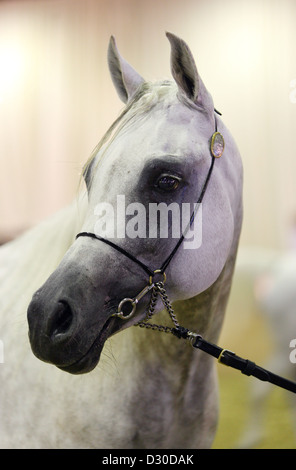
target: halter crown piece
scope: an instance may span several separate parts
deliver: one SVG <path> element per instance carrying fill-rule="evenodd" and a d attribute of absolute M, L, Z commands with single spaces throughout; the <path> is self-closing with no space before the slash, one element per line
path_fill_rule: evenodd
<path fill-rule="evenodd" d="M 210 142 L 211 163 L 203 186 L 196 205 L 196 209 L 191 213 L 190 222 L 170 254 L 163 263 L 160 268 L 152 270 L 146 265 L 126 250 L 109 240 L 90 232 L 81 232 L 77 234 L 76 239 L 83 236 L 92 238 L 101 241 L 110 246 L 140 266 L 149 275 L 149 283 L 142 289 L 138 295 L 133 298 L 125 298 L 119 303 L 117 311 L 112 315 L 123 320 L 128 320 L 135 314 L 138 302 L 147 294 L 151 291 L 151 296 L 145 319 L 135 324 L 137 326 L 172 334 L 177 338 L 187 339 L 194 348 L 200 349 L 206 353 L 216 358 L 220 363 L 239 370 L 246 375 L 255 377 L 262 381 L 266 381 L 292 392 L 296 394 L 296 383 L 290 381 L 256 365 L 254 362 L 241 358 L 231 351 L 222 348 L 205 340 L 200 335 L 180 326 L 167 295 L 164 286 L 166 279 L 165 271 L 184 239 L 195 218 L 199 205 L 203 200 L 214 166 L 215 159 L 221 157 L 224 151 L 225 143 L 223 136 L 217 129 L 217 121 L 215 115 L 215 131 L 211 137 Z M 150 323 L 149 321 L 154 313 L 155 308 L 158 296 L 162 302 L 172 321 L 173 327 L 164 326 Z M 152 282 L 155 275 L 162 275 L 162 280 L 157 282 Z M 221 113 L 215 109 L 215 112 L 221 116 Z"/>

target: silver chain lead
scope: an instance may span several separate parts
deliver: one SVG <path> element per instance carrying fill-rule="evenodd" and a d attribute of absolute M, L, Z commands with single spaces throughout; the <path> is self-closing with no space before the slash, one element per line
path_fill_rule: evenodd
<path fill-rule="evenodd" d="M 179 324 L 173 309 L 166 293 L 163 282 L 156 282 L 153 286 L 152 293 L 149 305 L 145 319 L 135 324 L 135 326 L 138 326 L 142 328 L 148 328 L 154 330 L 156 330 L 167 333 L 172 333 L 173 328 L 166 326 L 149 323 L 148 322 L 154 313 L 157 300 L 158 296 L 160 296 L 161 300 L 171 319 L 173 323 L 175 328 L 179 328 Z"/>

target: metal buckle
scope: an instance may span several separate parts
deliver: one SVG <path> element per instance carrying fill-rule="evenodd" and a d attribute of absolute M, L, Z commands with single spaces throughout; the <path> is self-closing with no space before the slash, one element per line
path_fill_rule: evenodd
<path fill-rule="evenodd" d="M 224 358 L 224 353 L 227 352 L 233 355 L 235 355 L 235 353 L 227 349 L 223 349 L 220 354 L 217 360 L 218 360 L 218 363 L 220 363 L 225 366 L 229 367 L 229 365 L 224 363 L 223 361 L 222 363 L 222 359 Z"/>

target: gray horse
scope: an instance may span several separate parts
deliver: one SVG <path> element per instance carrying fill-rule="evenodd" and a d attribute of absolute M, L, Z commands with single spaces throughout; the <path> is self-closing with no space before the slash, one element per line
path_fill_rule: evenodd
<path fill-rule="evenodd" d="M 82 194 L 71 206 L 0 250 L 1 301 L 0 336 L 4 346 L 5 360 L 0 366 L 1 447 L 9 448 L 209 448 L 214 438 L 218 417 L 217 380 L 213 359 L 173 336 L 133 326 L 145 318 L 150 293 L 139 300 L 135 314 L 125 320 L 115 315 L 121 299 L 135 297 L 149 282 L 147 271 L 123 253 L 127 252 L 154 272 L 176 247 L 176 238 L 170 230 L 167 237 L 161 236 L 157 226 L 153 236 L 139 236 L 139 223 L 147 221 L 150 204 L 169 206 L 175 202 L 179 207 L 196 203 L 205 185 L 211 162 L 210 141 L 216 130 L 224 136 L 225 148 L 222 157 L 216 159 L 202 202 L 202 211 L 196 214 L 196 231 L 202 223 L 202 239 L 194 248 L 185 237 L 166 269 L 166 292 L 181 324 L 212 342 L 218 341 L 231 284 L 242 220 L 242 167 L 239 153 L 233 139 L 214 109 L 213 102 L 200 77 L 188 46 L 174 34 L 166 33 L 171 45 L 171 69 L 174 80 L 148 84 L 120 55 L 112 37 L 110 42 L 108 56 L 112 79 L 120 97 L 126 105 L 122 113 L 102 140 L 83 169 L 88 194 Z M 102 220 L 101 205 L 114 208 L 115 221 L 104 220 L 108 228 L 117 227 L 113 242 L 121 251 L 90 237 L 75 237 L 78 232 L 93 232 Z M 136 212 L 129 212 L 124 219 L 117 204 L 123 198 L 130 211 L 136 207 L 144 207 L 146 216 L 134 220 L 134 236 L 122 236 Z M 158 299 L 154 311 L 158 324 L 166 321 L 162 303 Z M 29 344 L 25 313 L 28 304 Z M 172 228 L 173 220 L 168 213 L 168 228 Z M 184 228 L 184 220 L 180 217 L 179 225 Z"/>

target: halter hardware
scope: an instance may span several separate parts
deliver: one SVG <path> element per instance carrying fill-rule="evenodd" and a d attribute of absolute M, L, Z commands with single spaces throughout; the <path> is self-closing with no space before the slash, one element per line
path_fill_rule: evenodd
<path fill-rule="evenodd" d="M 125 298 L 119 303 L 117 313 L 116 313 L 111 316 L 116 316 L 124 320 L 130 319 L 134 314 L 138 303 L 141 299 L 144 296 L 150 291 L 154 288 L 154 284 L 149 282 L 147 286 L 143 288 L 137 296 L 133 298 Z M 131 306 L 131 311 L 126 313 L 124 313 L 123 308 L 124 304 L 130 304 Z"/>
<path fill-rule="evenodd" d="M 152 282 L 154 274 L 162 274 L 163 278 L 161 282 L 164 284 L 166 280 L 166 274 L 160 269 L 158 269 L 153 272 L 153 274 L 149 276 L 149 284 L 142 289 L 134 298 L 125 298 L 120 302 L 118 306 L 117 312 L 111 316 L 117 316 L 123 320 L 127 320 L 131 318 L 135 314 L 138 302 L 148 293 L 155 287 L 155 283 Z M 123 306 L 126 304 L 131 304 L 131 310 L 125 313 L 123 310 Z"/>
<path fill-rule="evenodd" d="M 166 281 L 166 276 L 165 272 L 162 271 L 162 269 L 156 269 L 156 271 L 155 269 L 153 273 L 149 278 L 149 283 L 151 286 L 153 277 L 156 274 L 161 274 L 163 275 L 163 279 L 162 282 L 165 283 Z"/>

